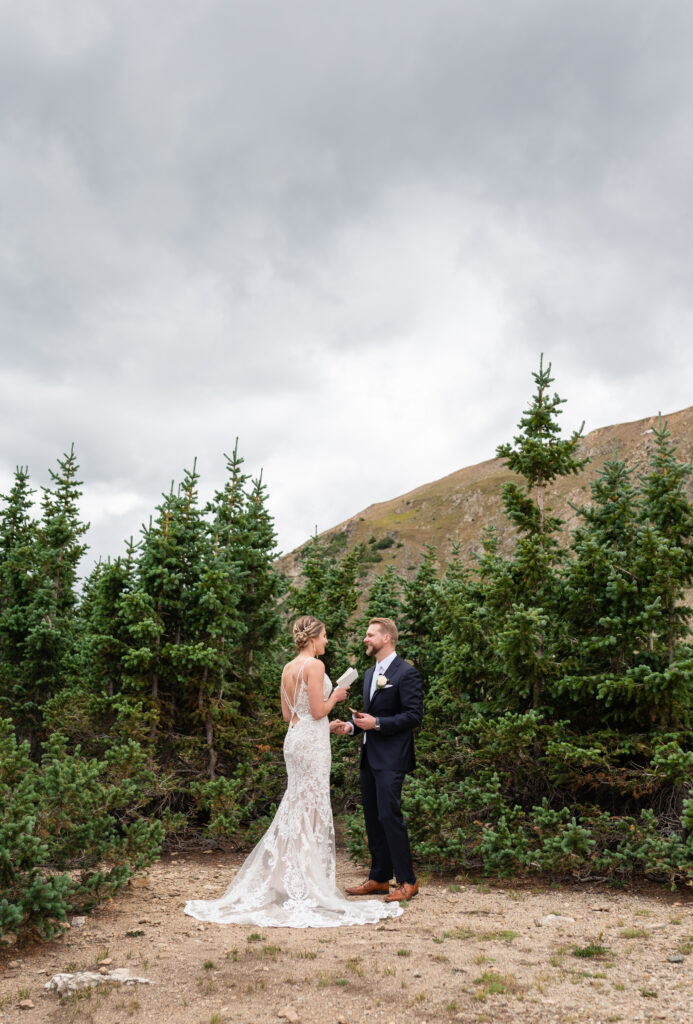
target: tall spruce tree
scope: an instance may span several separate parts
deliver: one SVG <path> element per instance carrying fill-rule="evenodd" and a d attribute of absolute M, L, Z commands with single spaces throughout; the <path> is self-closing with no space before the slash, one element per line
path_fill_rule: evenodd
<path fill-rule="evenodd" d="M 308 614 L 313 615 L 325 623 L 329 644 L 323 659 L 329 674 L 333 677 L 342 673 L 347 666 L 352 649 L 352 617 L 358 605 L 359 591 L 357 583 L 363 548 L 358 544 L 339 559 L 329 551 L 326 543 L 320 540 L 316 532 L 301 554 L 301 564 L 302 586 L 291 586 L 289 597 L 289 609 L 294 615 Z"/>
<path fill-rule="evenodd" d="M 402 579 L 395 573 L 393 565 L 388 565 L 382 574 L 374 578 L 369 589 L 366 604 L 363 612 L 354 625 L 352 651 L 356 660 L 356 665 L 362 672 L 372 664 L 372 658 L 367 657 L 363 640 L 370 620 L 375 617 L 389 618 L 396 622 L 399 626 L 401 622 L 402 604 Z"/>
<path fill-rule="evenodd" d="M 43 706 L 66 685 L 73 667 L 73 655 L 78 642 L 77 593 L 78 567 L 87 546 L 81 541 L 89 526 L 81 522 L 79 510 L 82 483 L 77 478 L 79 466 L 72 446 L 71 451 L 58 460 L 58 470 L 49 470 L 52 485 L 42 488 L 41 519 L 36 529 L 21 520 L 28 512 L 18 513 L 19 503 L 28 501 L 25 485 L 17 479 L 9 512 L 17 519 L 17 528 L 28 542 L 21 557 L 25 582 L 22 612 L 21 636 L 15 629 L 14 639 L 21 657 L 12 685 L 12 715 L 19 738 L 28 740 L 33 756 L 37 754 L 43 735 Z M 19 553 L 21 544 L 13 549 Z"/>
<path fill-rule="evenodd" d="M 559 477 L 578 473 L 589 459 L 578 455 L 582 427 L 567 438 L 561 438 L 558 420 L 564 400 L 549 390 L 552 383 L 551 364 L 544 368 L 542 355 L 538 372 L 533 373 L 536 389 L 532 402 L 522 417 L 514 443 L 500 445 L 496 451 L 509 468 L 524 479 L 524 483 L 509 482 L 504 485 L 502 495 L 504 511 L 517 531 L 515 550 L 507 565 L 498 556 L 497 551 L 489 550 L 496 572 L 492 575 L 482 556 L 482 568 L 496 614 L 489 622 L 500 694 L 511 707 L 540 706 L 548 696 L 545 692 L 560 674 L 560 660 L 564 655 L 564 638 L 561 626 L 562 589 L 558 568 L 565 558 L 556 536 L 563 522 L 546 505 L 547 487 Z"/>
<path fill-rule="evenodd" d="M 2 496 L 4 507 L 0 516 L 0 713 L 10 717 L 17 723 L 25 716 L 24 698 L 28 691 L 25 658 L 25 644 L 30 624 L 37 587 L 41 578 L 36 559 L 36 543 L 38 523 L 31 515 L 34 491 L 29 484 L 28 467 L 17 467 L 13 485 L 8 494 Z"/>
<path fill-rule="evenodd" d="M 555 686 L 565 701 L 565 713 L 585 725 L 628 720 L 632 714 L 629 700 L 619 700 L 620 683 L 638 664 L 647 642 L 649 616 L 638 576 L 641 538 L 639 499 L 628 466 L 614 454 L 591 484 L 591 502 L 577 509 L 581 522 L 573 534 L 570 547 L 572 556 L 565 568 L 565 613 L 569 624 L 570 650 L 564 665 L 564 674 Z"/>

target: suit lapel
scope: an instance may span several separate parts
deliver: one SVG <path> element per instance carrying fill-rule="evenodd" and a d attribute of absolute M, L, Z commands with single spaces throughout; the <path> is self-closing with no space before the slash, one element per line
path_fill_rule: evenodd
<path fill-rule="evenodd" d="M 364 672 L 364 687 L 363 691 L 364 711 L 367 712 L 370 704 L 370 692 L 374 668 L 372 667 Z"/>

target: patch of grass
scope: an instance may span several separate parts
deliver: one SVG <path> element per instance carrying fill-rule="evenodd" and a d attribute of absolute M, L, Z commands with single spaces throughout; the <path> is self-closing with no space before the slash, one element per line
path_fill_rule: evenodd
<path fill-rule="evenodd" d="M 238 962 L 238 951 L 237 947 L 232 949 L 226 949 L 225 954 L 226 959 L 231 958 L 233 962 Z"/>
<path fill-rule="evenodd" d="M 634 911 L 635 916 L 646 917 L 651 917 L 653 913 L 652 911 L 645 909 L 638 909 Z"/>
<path fill-rule="evenodd" d="M 140 929 L 132 929 L 134 930 L 129 930 L 124 933 L 128 937 L 140 937 L 145 935 L 144 931 Z"/>
<path fill-rule="evenodd" d="M 345 987 L 349 985 L 349 980 L 345 978 L 336 976 L 334 972 L 320 971 L 317 976 L 317 983 L 320 987 L 324 987 L 334 985 L 341 987 Z"/>
<path fill-rule="evenodd" d="M 383 976 L 392 976 L 396 975 L 396 967 L 392 966 L 386 966 L 383 970 Z"/>
<path fill-rule="evenodd" d="M 441 954 L 435 954 L 431 956 L 431 959 L 437 962 L 444 963 L 449 962 L 449 957 Z"/>
<path fill-rule="evenodd" d="M 414 997 L 414 1001 L 417 1002 L 423 1002 L 426 1000 L 427 996 L 425 992 L 421 991 Z"/>
<path fill-rule="evenodd" d="M 677 949 L 678 952 L 684 955 L 688 955 L 693 953 L 693 936 L 688 936 L 678 942 Z"/>
<path fill-rule="evenodd" d="M 464 928 L 459 928 L 449 932 L 443 932 L 443 940 L 450 938 L 461 940 L 467 940 L 475 936 L 476 934 L 472 929 Z"/>
<path fill-rule="evenodd" d="M 265 937 L 259 933 L 250 933 L 246 938 L 246 942 L 249 943 L 258 942 L 262 942 L 267 941 Z"/>
<path fill-rule="evenodd" d="M 318 953 L 313 951 L 299 951 L 294 954 L 295 958 L 300 959 L 305 959 L 314 960 L 318 957 Z"/>
<path fill-rule="evenodd" d="M 628 939 L 643 938 L 647 938 L 650 934 L 645 928 L 629 928 L 621 931 L 620 936 Z"/>
<path fill-rule="evenodd" d="M 458 893 L 463 891 L 463 887 L 458 884 L 451 884 L 447 886 L 447 890 L 452 893 Z"/>
<path fill-rule="evenodd" d="M 271 958 L 274 961 L 276 961 L 278 955 L 281 951 L 281 947 L 277 945 L 267 945 L 262 948 L 262 956 Z"/>
<path fill-rule="evenodd" d="M 21 1000 L 28 999 L 30 996 L 30 989 L 27 987 L 23 987 L 18 990 L 18 999 Z"/>
<path fill-rule="evenodd" d="M 477 999 L 482 1000 L 492 995 L 502 995 L 511 994 L 517 990 L 517 982 L 513 975 L 502 975 L 494 971 L 486 971 L 478 978 L 474 979 L 474 984 L 480 987 L 476 994 Z"/>
<path fill-rule="evenodd" d="M 683 923 L 683 919 L 679 916 L 670 916 L 669 921 L 671 924 L 676 925 L 680 925 Z"/>
<path fill-rule="evenodd" d="M 600 944 L 590 943 L 586 946 L 582 947 L 574 946 L 572 950 L 572 955 L 579 958 L 597 958 L 606 955 L 608 951 L 606 947 Z"/>
<path fill-rule="evenodd" d="M 488 962 L 495 962 L 495 958 L 487 956 L 486 954 L 480 953 L 474 957 L 474 962 L 478 967 Z"/>
<path fill-rule="evenodd" d="M 644 988 L 640 988 L 640 994 L 645 998 L 650 998 L 657 999 L 658 995 L 657 991 L 650 989 Z"/>
<path fill-rule="evenodd" d="M 363 976 L 363 968 L 361 965 L 361 958 L 357 956 L 346 959 L 345 968 L 358 976 Z"/>
<path fill-rule="evenodd" d="M 221 1024 L 222 1017 L 220 1013 L 213 1013 L 210 1018 L 209 1024 Z"/>
<path fill-rule="evenodd" d="M 409 949 L 401 949 L 397 950 L 397 955 L 401 957 L 408 957 L 410 956 L 412 951 Z"/>
<path fill-rule="evenodd" d="M 511 930 L 499 930 L 497 931 L 492 931 L 479 934 L 478 938 L 481 941 L 497 941 L 499 940 L 509 942 L 521 936 L 521 934 Z"/>
<path fill-rule="evenodd" d="M 624 991 L 626 990 L 626 986 L 624 983 L 620 982 L 615 982 L 614 985 L 614 989 L 617 991 Z"/>
<path fill-rule="evenodd" d="M 216 964 L 211 960 L 206 960 L 203 964 L 204 969 L 207 970 L 212 970 L 216 969 Z"/>

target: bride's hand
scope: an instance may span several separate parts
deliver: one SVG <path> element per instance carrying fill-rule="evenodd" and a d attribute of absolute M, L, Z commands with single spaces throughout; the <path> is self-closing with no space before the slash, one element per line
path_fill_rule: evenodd
<path fill-rule="evenodd" d="M 347 697 L 349 692 L 349 688 L 342 686 L 337 686 L 333 692 L 335 703 L 344 701 Z"/>

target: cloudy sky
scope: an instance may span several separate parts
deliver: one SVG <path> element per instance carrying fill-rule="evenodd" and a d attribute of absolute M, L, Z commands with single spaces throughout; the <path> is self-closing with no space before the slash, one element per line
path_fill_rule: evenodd
<path fill-rule="evenodd" d="M 688 0 L 487 0 L 0 0 L 0 491 L 8 488 L 15 465 L 28 463 L 35 486 L 47 482 L 47 470 L 74 440 L 85 482 L 84 509 L 93 555 L 118 554 L 175 478 L 198 456 L 203 496 L 220 486 L 235 437 L 251 473 L 263 469 L 283 551 L 375 502 L 486 458 L 510 436 L 532 389 L 531 373 L 543 351 L 552 364 L 568 430 L 586 420 L 586 430 L 692 404 L 693 7 Z"/>

